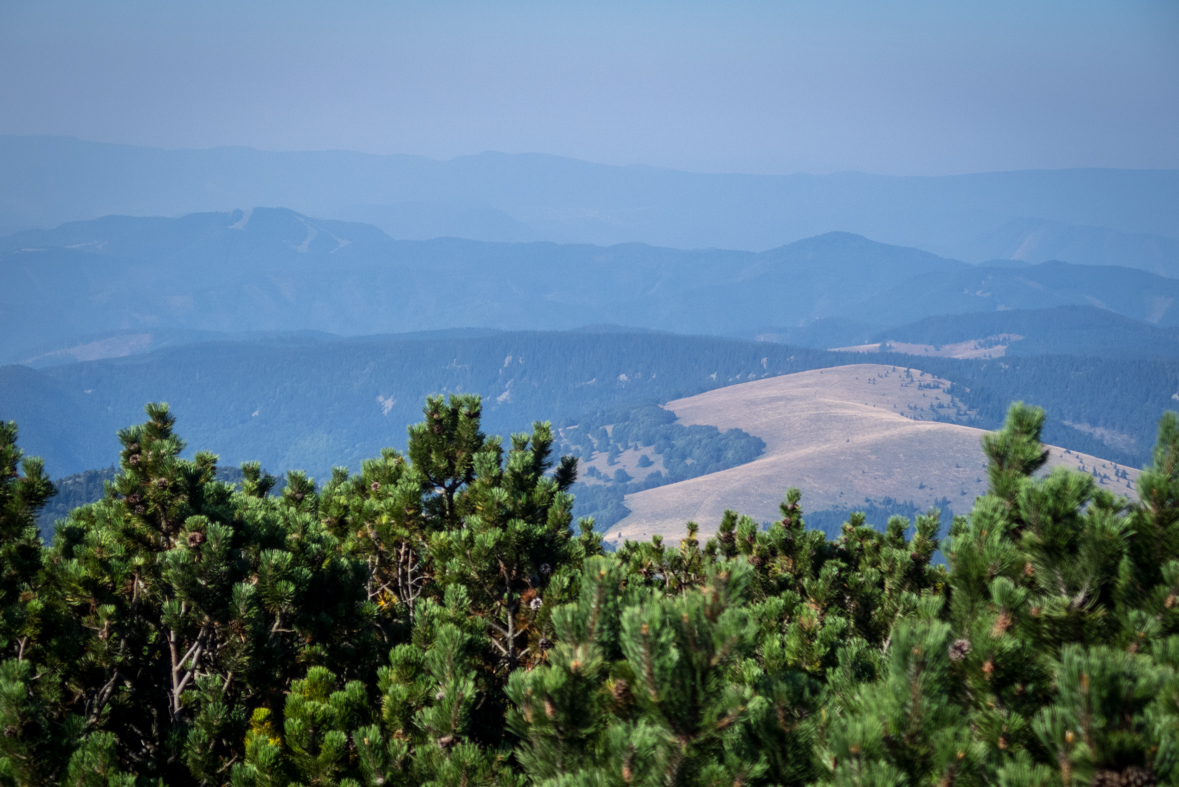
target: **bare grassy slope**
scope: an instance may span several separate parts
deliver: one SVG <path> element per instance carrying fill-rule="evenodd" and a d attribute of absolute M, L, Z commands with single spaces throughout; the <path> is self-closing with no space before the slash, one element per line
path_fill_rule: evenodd
<path fill-rule="evenodd" d="M 1011 343 L 1026 338 L 1020 335 L 1007 333 L 938 346 L 930 344 L 911 343 L 887 341 L 853 346 L 833 348 L 834 351 L 869 354 L 887 351 L 909 355 L 968 359 L 991 358 L 1003 357 Z"/>
<path fill-rule="evenodd" d="M 667 404 L 682 424 L 712 424 L 723 430 L 738 427 L 766 441 L 766 452 L 754 462 L 710 475 L 630 495 L 625 500 L 632 513 L 608 531 L 608 539 L 646 538 L 655 533 L 679 539 L 688 520 L 698 521 L 703 534 L 713 533 L 726 507 L 765 521 L 778 517 L 778 504 L 789 486 L 801 487 L 805 510 L 852 507 L 869 498 L 889 497 L 927 507 L 942 497 L 950 499 L 952 508 L 965 510 L 986 487 L 985 460 L 979 443 L 983 430 L 932 420 L 931 405 L 946 417 L 965 412 L 963 406 L 945 393 L 946 382 L 919 371 L 874 364 L 859 364 L 776 377 L 723 388 Z M 1049 466 L 1066 465 L 1097 472 L 1103 488 L 1132 497 L 1138 471 L 1086 455 L 1052 447 Z"/>

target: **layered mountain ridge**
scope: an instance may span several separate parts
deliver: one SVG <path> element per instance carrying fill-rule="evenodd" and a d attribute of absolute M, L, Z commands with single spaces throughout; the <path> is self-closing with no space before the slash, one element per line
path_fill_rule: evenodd
<path fill-rule="evenodd" d="M 281 207 L 245 211 L 194 214 L 178 218 L 108 217 L 0 238 L 0 271 L 7 285 L 0 299 L 0 361 L 23 362 L 64 352 L 63 359 L 100 357 L 95 342 L 115 342 L 112 354 L 200 338 L 200 332 L 318 331 L 349 335 L 448 329 L 458 326 L 515 330 L 567 330 L 595 322 L 674 332 L 752 337 L 765 325 L 806 326 L 818 320 L 856 320 L 878 329 L 936 315 L 1090 304 L 1153 326 L 1179 326 L 1179 281 L 1138 270 L 1064 263 L 971 265 L 916 249 L 879 243 L 854 234 L 832 232 L 759 253 L 713 249 L 687 251 L 636 244 L 605 246 L 483 242 L 449 238 L 421 241 L 394 240 L 372 225 L 311 218 Z"/>

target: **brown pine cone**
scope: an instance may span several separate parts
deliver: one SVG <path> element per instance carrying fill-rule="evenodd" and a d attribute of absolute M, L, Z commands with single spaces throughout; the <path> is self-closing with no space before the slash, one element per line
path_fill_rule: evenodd
<path fill-rule="evenodd" d="M 960 662 L 965 659 L 972 649 L 972 645 L 970 641 L 966 639 L 957 639 L 949 646 L 949 657 L 952 662 Z"/>
<path fill-rule="evenodd" d="M 1121 772 L 1120 783 L 1121 787 L 1154 787 L 1158 783 L 1156 778 L 1152 771 L 1146 768 L 1135 766 L 1130 766 Z"/>
<path fill-rule="evenodd" d="M 1091 783 L 1091 787 L 1120 787 L 1121 783 L 1121 774 L 1115 771 L 1107 770 L 1103 770 L 1095 773 Z"/>

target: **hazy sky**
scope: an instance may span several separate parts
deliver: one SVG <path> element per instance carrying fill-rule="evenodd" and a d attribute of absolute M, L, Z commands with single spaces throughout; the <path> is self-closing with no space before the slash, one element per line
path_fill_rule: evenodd
<path fill-rule="evenodd" d="M 656 165 L 703 171 L 775 172 L 853 170 L 896 175 L 1084 166 L 1179 168 L 1179 0 L 1005 0 L 746 2 L 480 2 L 232 2 L 0 0 L 0 133 L 71 135 L 91 140 L 173 147 L 242 145 L 274 150 L 338 148 L 381 153 L 402 152 L 445 158 L 488 150 L 553 153 L 607 163 Z"/>

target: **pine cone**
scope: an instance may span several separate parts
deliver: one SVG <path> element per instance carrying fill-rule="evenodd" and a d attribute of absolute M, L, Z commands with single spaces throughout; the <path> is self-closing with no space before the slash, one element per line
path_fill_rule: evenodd
<path fill-rule="evenodd" d="M 1148 769 L 1136 766 L 1130 766 L 1122 771 L 1120 781 L 1121 787 L 1154 787 L 1158 783 L 1156 778 L 1152 771 Z"/>
<path fill-rule="evenodd" d="M 127 503 L 132 506 L 137 506 L 140 502 L 140 495 L 133 493 L 126 498 Z"/>
<path fill-rule="evenodd" d="M 133 466 L 137 466 L 140 462 L 141 458 L 139 454 L 133 454 L 128 458 L 128 463 Z"/>
<path fill-rule="evenodd" d="M 159 478 L 156 482 L 156 486 L 160 489 L 167 489 L 168 485 L 167 479 L 163 478 Z"/>
<path fill-rule="evenodd" d="M 536 597 L 530 600 L 529 605 L 530 609 L 534 611 L 538 611 L 542 607 L 543 603 L 542 598 Z"/>
<path fill-rule="evenodd" d="M 145 508 L 141 505 L 136 505 L 133 512 L 137 515 L 143 515 L 145 512 Z"/>
<path fill-rule="evenodd" d="M 553 646 L 552 641 L 547 638 L 541 637 L 538 642 L 538 646 L 541 651 L 546 651 L 550 650 Z"/>
<path fill-rule="evenodd" d="M 730 531 L 726 532 L 720 532 L 719 537 L 720 541 L 727 544 L 731 544 L 735 540 L 734 534 Z"/>
<path fill-rule="evenodd" d="M 960 662 L 966 658 L 972 649 L 972 645 L 970 641 L 966 639 L 957 639 L 949 646 L 949 657 L 952 662 Z"/>
<path fill-rule="evenodd" d="M 612 691 L 612 696 L 615 702 L 622 703 L 626 703 L 632 696 L 629 688 L 629 684 L 623 679 L 618 679 L 614 684 Z"/>
<path fill-rule="evenodd" d="M 205 541 L 205 537 L 203 533 L 199 531 L 193 531 L 188 534 L 187 539 L 187 543 L 190 548 L 195 548 L 200 546 Z"/>
<path fill-rule="evenodd" d="M 377 492 L 380 490 L 381 486 L 379 482 L 374 481 L 371 485 L 371 489 L 373 492 Z"/>
<path fill-rule="evenodd" d="M 1121 774 L 1115 771 L 1107 770 L 1103 770 L 1095 773 L 1091 783 L 1091 787 L 1120 787 L 1121 783 Z"/>

